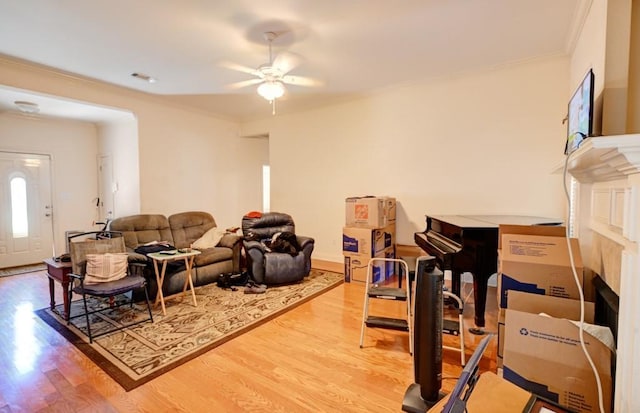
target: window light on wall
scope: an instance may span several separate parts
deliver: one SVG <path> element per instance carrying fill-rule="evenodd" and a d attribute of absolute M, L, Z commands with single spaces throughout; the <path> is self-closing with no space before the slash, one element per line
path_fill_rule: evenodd
<path fill-rule="evenodd" d="M 576 220 L 578 209 L 579 202 L 578 195 L 578 182 L 575 178 L 571 177 L 569 189 L 570 203 L 568 225 L 569 237 L 575 238 L 579 236 L 578 231 L 579 226 Z"/>
<path fill-rule="evenodd" d="M 262 189 L 263 195 L 262 199 L 263 205 L 263 212 L 270 212 L 270 165 L 263 165 L 262 172 Z"/>

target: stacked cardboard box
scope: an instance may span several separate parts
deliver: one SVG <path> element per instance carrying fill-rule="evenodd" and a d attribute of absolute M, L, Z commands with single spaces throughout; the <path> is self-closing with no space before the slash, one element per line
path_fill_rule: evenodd
<path fill-rule="evenodd" d="M 579 342 L 579 328 L 569 321 L 579 319 L 580 312 L 579 291 L 570 263 L 569 250 L 564 227 L 500 226 L 498 294 L 499 313 L 498 322 L 498 367 L 502 368 L 504 378 L 532 392 L 555 401 L 578 412 L 598 412 L 596 381 Z M 608 413 L 611 403 L 612 384 L 611 375 L 611 351 L 601 342 L 585 333 L 585 341 L 596 366 L 602 383 L 605 407 Z M 583 283 L 583 271 L 579 246 L 576 239 L 571 239 L 570 244 L 579 284 Z M 585 323 L 593 322 L 593 302 L 585 304 Z"/>
<path fill-rule="evenodd" d="M 501 369 L 503 362 L 504 327 L 505 314 L 508 303 L 508 298 L 511 291 L 517 291 L 570 298 L 579 298 L 577 287 L 570 265 L 566 240 L 566 228 L 559 226 L 541 226 L 501 225 L 499 229 L 498 254 L 498 280 L 497 295 L 499 311 L 498 318 L 498 343 L 497 366 Z M 582 284 L 582 266 L 579 248 L 576 240 L 572 240 L 572 251 L 580 280 Z"/>
<path fill-rule="evenodd" d="M 396 217 L 396 203 L 395 198 L 389 197 L 382 197 L 367 196 L 363 197 L 350 197 L 346 199 L 345 206 L 346 226 L 351 226 L 369 228 L 380 228 L 385 227 L 391 224 L 395 225 Z"/>
<path fill-rule="evenodd" d="M 598 399 L 597 380 L 580 344 L 580 331 L 578 326 L 570 320 L 580 320 L 580 301 L 513 291 L 510 297 L 504 320 L 503 377 L 523 388 L 560 404 L 576 412 L 593 413 L 600 412 Z M 583 332 L 585 346 L 597 370 L 601 385 L 603 397 L 604 413 L 611 412 L 612 392 L 612 352 L 606 344 L 587 332 Z M 593 322 L 593 303 L 585 303 L 585 323 Z"/>
<path fill-rule="evenodd" d="M 514 234 L 503 234 L 501 240 L 499 290 L 500 295 L 499 305 L 502 309 L 507 307 L 509 290 L 514 290 L 566 298 L 578 299 L 583 280 L 583 269 L 579 246 L 577 239 L 570 239 L 571 249 L 579 283 L 579 287 L 576 282 L 570 262 L 567 239 L 563 237 Z"/>
<path fill-rule="evenodd" d="M 345 282 L 355 281 L 366 282 L 369 261 L 373 258 L 395 258 L 395 248 L 396 236 L 395 232 L 396 206 L 395 199 L 388 197 L 351 197 L 346 199 L 345 224 L 343 231 L 343 247 Z M 379 282 L 390 277 L 394 271 L 394 264 L 378 261 L 372 265 L 371 282 Z"/>

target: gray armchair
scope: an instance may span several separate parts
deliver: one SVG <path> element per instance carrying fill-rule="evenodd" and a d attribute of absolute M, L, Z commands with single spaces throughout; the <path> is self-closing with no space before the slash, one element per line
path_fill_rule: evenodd
<path fill-rule="evenodd" d="M 309 274 L 311 267 L 311 255 L 314 248 L 314 239 L 306 236 L 295 235 L 298 253 L 286 252 L 280 252 L 271 249 L 271 240 L 275 233 L 290 233 L 295 234 L 295 225 L 291 216 L 284 213 L 270 212 L 259 214 L 249 214 L 244 216 L 242 220 L 243 242 L 246 255 L 247 269 L 255 282 L 266 284 L 280 284 L 300 281 Z"/>

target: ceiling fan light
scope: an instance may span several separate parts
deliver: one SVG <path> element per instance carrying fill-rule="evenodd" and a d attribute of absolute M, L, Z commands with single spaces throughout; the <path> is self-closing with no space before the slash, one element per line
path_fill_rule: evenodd
<path fill-rule="evenodd" d="M 283 96 L 285 91 L 284 85 L 279 81 L 268 81 L 259 85 L 257 89 L 258 94 L 267 100 L 272 101 Z"/>

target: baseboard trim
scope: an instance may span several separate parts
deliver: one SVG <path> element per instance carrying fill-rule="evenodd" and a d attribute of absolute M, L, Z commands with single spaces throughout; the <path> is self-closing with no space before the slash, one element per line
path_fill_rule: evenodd
<path fill-rule="evenodd" d="M 320 270 L 335 272 L 340 273 L 344 273 L 344 265 L 342 262 L 338 262 L 316 259 L 312 259 L 312 268 Z M 461 279 L 461 283 L 472 283 L 473 281 L 472 274 L 467 272 L 462 274 Z M 488 286 L 497 287 L 497 278 L 495 273 L 488 279 Z M 445 280 L 451 280 L 451 275 L 450 271 L 445 271 Z"/>
<path fill-rule="evenodd" d="M 329 271 L 339 273 L 344 273 L 344 263 L 322 260 L 312 258 L 312 268 L 320 270 Z"/>

